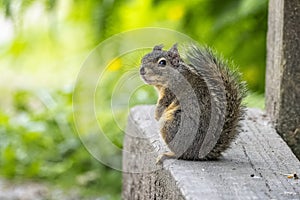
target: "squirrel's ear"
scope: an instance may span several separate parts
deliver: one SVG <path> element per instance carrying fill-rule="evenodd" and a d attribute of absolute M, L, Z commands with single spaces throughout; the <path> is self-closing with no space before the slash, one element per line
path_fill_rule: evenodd
<path fill-rule="evenodd" d="M 163 45 L 162 44 L 154 46 L 153 51 L 157 51 L 155 50 L 161 51 L 163 47 Z"/>
<path fill-rule="evenodd" d="M 179 45 L 176 43 L 170 48 L 169 52 L 173 54 L 179 54 L 177 47 Z"/>
<path fill-rule="evenodd" d="M 177 48 L 177 43 L 175 43 L 170 49 L 169 51 L 168 49 L 168 56 L 171 61 L 172 65 L 176 67 L 178 66 L 180 60 L 180 56 Z"/>

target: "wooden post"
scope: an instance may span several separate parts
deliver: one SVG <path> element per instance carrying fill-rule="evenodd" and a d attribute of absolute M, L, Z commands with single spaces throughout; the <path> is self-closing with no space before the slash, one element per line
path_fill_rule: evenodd
<path fill-rule="evenodd" d="M 269 15 L 267 41 L 267 59 L 266 82 L 266 110 L 271 119 L 274 123 L 277 131 L 288 144 L 299 159 L 300 157 L 300 0 L 269 0 Z"/>

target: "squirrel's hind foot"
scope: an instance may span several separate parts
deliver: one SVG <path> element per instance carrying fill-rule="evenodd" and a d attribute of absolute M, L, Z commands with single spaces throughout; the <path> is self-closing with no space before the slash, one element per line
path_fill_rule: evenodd
<path fill-rule="evenodd" d="M 159 155 L 156 159 L 156 164 L 162 164 L 163 161 L 167 159 L 169 159 L 176 158 L 176 157 L 175 153 L 170 151 L 171 152 L 166 152 L 162 154 Z"/>

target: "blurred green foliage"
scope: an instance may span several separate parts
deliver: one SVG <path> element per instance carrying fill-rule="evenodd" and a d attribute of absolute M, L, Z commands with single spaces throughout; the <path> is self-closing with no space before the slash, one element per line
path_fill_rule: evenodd
<path fill-rule="evenodd" d="M 117 199 L 121 189 L 121 173 L 104 166 L 90 156 L 81 143 L 74 129 L 72 107 L 72 89 L 66 90 L 62 89 L 67 85 L 73 86 L 77 75 L 84 60 L 95 46 L 109 37 L 120 32 L 143 27 L 158 27 L 169 28 L 187 34 L 200 43 L 214 48 L 226 58 L 232 59 L 240 67 L 252 93 L 246 100 L 247 106 L 263 108 L 264 77 L 265 73 L 267 17 L 267 0 L 193 0 L 189 1 L 171 0 L 164 1 L 154 0 L 38 0 L 0 0 L 0 75 L 0 90 L 4 98 L 0 98 L 0 174 L 6 177 L 20 179 L 40 179 L 63 184 L 67 187 L 76 186 L 98 194 L 109 194 Z M 102 120 L 101 125 L 112 141 L 118 146 L 122 147 L 122 128 L 116 126 L 115 120 L 119 120 L 121 127 L 125 126 L 128 110 L 122 110 L 113 116 L 110 109 L 112 94 L 116 85 L 115 81 L 127 71 L 114 64 L 111 68 L 113 73 L 105 78 L 103 84 L 105 91 L 101 93 L 99 101 L 105 108 L 98 117 Z M 128 103 L 129 107 L 143 103 L 154 103 L 157 97 L 153 88 L 146 86 L 134 92 Z M 138 66 L 139 60 L 135 60 L 126 65 L 132 65 L 130 69 Z"/>
<path fill-rule="evenodd" d="M 14 21 L 16 34 L 12 41 L 4 44 L 4 52 L 13 59 L 14 65 L 19 64 L 18 61 L 27 61 L 19 65 L 34 68 L 40 65 L 42 59 L 47 60 L 59 59 L 63 62 L 53 64 L 60 70 L 65 65 L 64 61 L 66 57 L 87 51 L 100 42 L 113 35 L 127 30 L 144 27 L 159 27 L 170 28 L 188 35 L 200 43 L 213 47 L 227 58 L 231 58 L 237 63 L 244 75 L 244 79 L 248 82 L 250 89 L 255 92 L 264 93 L 264 81 L 266 52 L 267 8 L 267 0 L 226 0 L 222 1 L 216 0 L 169 1 L 147 0 L 143 1 L 131 0 L 124 1 L 120 0 L 109 1 L 85 0 L 65 0 L 46 0 L 42 1 L 30 0 L 2 0 L 1 8 L 4 12 L 6 17 Z M 42 58 L 34 61 L 22 57 L 27 55 L 40 56 Z M 41 20 L 38 12 L 46 12 L 42 15 Z"/>
<path fill-rule="evenodd" d="M 111 197 L 117 197 L 120 192 L 121 184 L 121 173 L 110 169 L 102 165 L 89 154 L 81 143 L 74 129 L 72 105 L 72 90 L 65 90 L 48 92 L 43 90 L 36 93 L 25 91 L 14 91 L 13 98 L 14 109 L 9 113 L 0 111 L 0 152 L 1 156 L 0 169 L 0 175 L 8 178 L 23 179 L 37 179 L 50 181 L 62 187 L 77 187 L 91 195 L 104 195 L 111 194 Z"/>

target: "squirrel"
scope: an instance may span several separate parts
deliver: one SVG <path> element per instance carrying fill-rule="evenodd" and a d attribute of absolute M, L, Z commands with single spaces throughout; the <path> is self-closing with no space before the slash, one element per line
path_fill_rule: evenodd
<path fill-rule="evenodd" d="M 164 153 L 157 158 L 157 163 L 161 163 L 164 159 L 173 158 L 188 160 L 217 160 L 235 139 L 239 132 L 239 121 L 243 118 L 245 111 L 245 106 L 241 103 L 247 92 L 245 82 L 241 80 L 241 76 L 239 72 L 229 68 L 229 62 L 223 59 L 217 57 L 215 53 L 208 47 L 204 47 L 194 44 L 188 44 L 184 49 L 185 51 L 180 55 L 176 43 L 168 50 L 163 50 L 163 45 L 154 46 L 153 50 L 142 58 L 140 70 L 140 74 L 145 83 L 154 86 L 157 90 L 159 94 L 155 112 L 155 118 L 160 124 L 160 133 L 170 150 Z"/>

